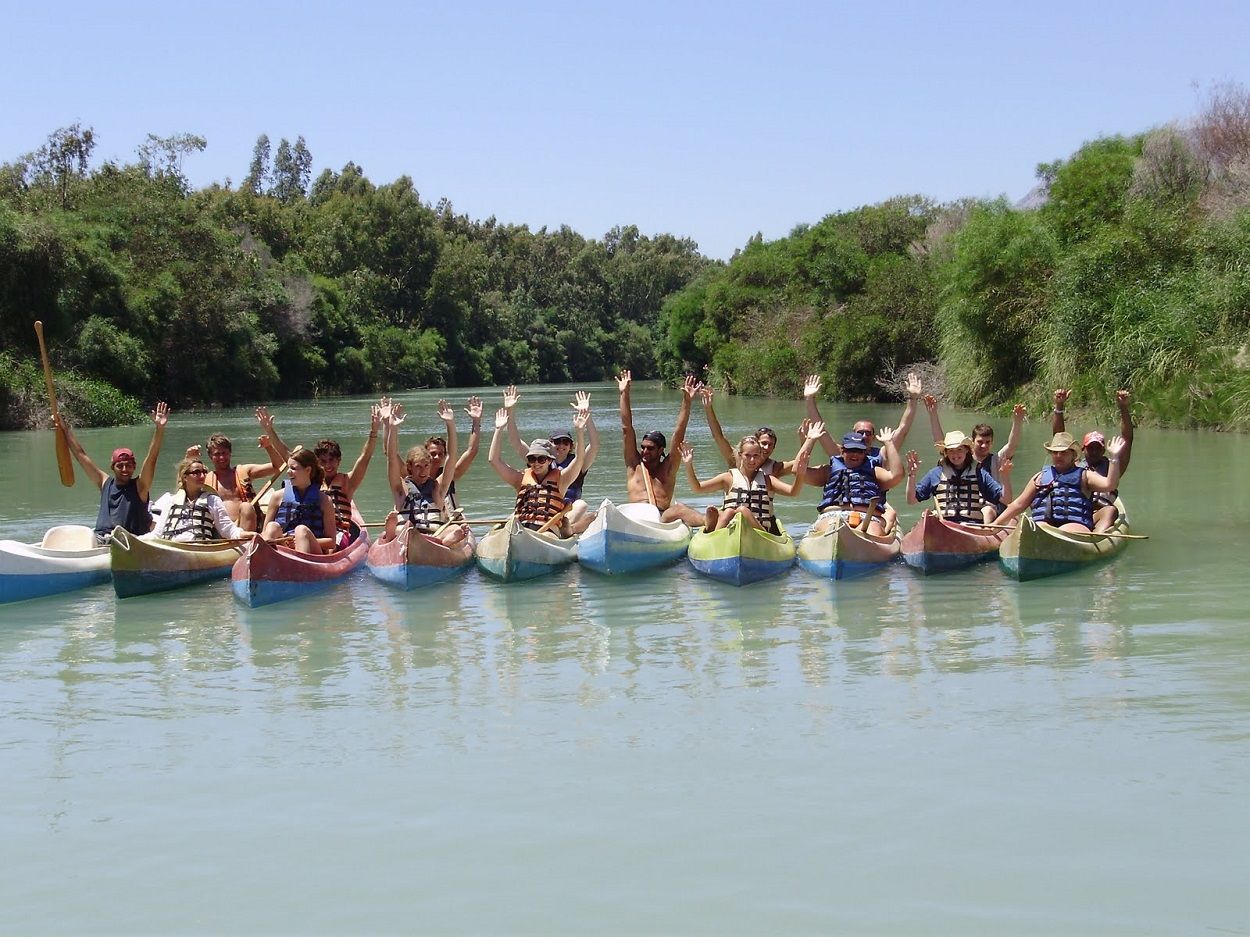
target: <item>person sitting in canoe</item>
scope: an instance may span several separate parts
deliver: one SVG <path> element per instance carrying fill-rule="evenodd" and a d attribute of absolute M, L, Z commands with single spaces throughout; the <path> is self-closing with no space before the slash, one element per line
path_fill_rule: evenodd
<path fill-rule="evenodd" d="M 1012 459 L 1018 446 L 1027 409 L 1023 404 L 1014 404 L 1012 414 L 1012 422 L 1006 442 L 996 453 L 993 449 L 994 431 L 990 424 L 982 422 L 972 428 L 972 456 L 976 465 L 987 469 L 991 477 L 1002 486 L 1004 492 L 1002 500 L 1005 504 L 1013 499 L 1009 473 L 1004 473 L 1001 467 L 1004 462 Z M 935 445 L 940 444 L 945 437 L 937 411 L 937 400 L 932 394 L 924 396 L 923 400 L 928 413 Z"/>
<path fill-rule="evenodd" d="M 1033 476 L 1022 492 L 997 518 L 999 524 L 1007 524 L 1028 509 L 1033 520 L 1075 532 L 1090 532 L 1094 527 L 1094 493 L 1114 491 L 1118 485 L 1121 470 L 1119 457 L 1126 441 L 1118 435 L 1107 448 L 1109 455 L 1108 475 L 1104 476 L 1077 463 L 1078 444 L 1068 432 L 1055 433 L 1045 448 L 1051 453 L 1052 464 Z"/>
<path fill-rule="evenodd" d="M 336 549 L 345 546 L 351 539 L 352 501 L 367 472 L 376 443 L 381 422 L 381 407 L 375 404 L 371 408 L 371 423 L 369 433 L 363 445 L 362 450 L 350 473 L 341 473 L 342 449 L 334 439 L 321 439 L 312 450 L 325 476 L 325 485 L 334 505 L 337 534 Z"/>
<path fill-rule="evenodd" d="M 934 444 L 941 454 L 939 464 L 928 472 L 918 483 L 916 477 L 920 459 L 915 451 L 907 453 L 907 500 L 910 505 L 934 498 L 944 519 L 964 523 L 991 523 L 999 510 L 1003 509 L 1004 486 L 995 481 L 984 464 L 977 464 L 973 456 L 973 441 L 959 430 L 948 432 L 941 442 Z M 1009 479 L 1012 462 L 1010 458 L 1000 461 L 1000 469 Z"/>
<path fill-rule="evenodd" d="M 710 385 L 702 384 L 699 390 L 711 436 L 729 469 L 736 468 L 738 461 L 738 452 L 725 436 L 721 425 L 713 407 L 714 390 Z M 752 434 L 758 441 L 764 460 L 760 467 L 765 473 L 778 478 L 783 478 L 794 473 L 795 460 L 779 460 L 772 457 L 779 439 L 776 433 L 771 427 L 761 426 Z"/>
<path fill-rule="evenodd" d="M 586 426 L 589 442 L 581 471 L 570 484 L 564 496 L 568 511 L 567 518 L 568 528 L 574 535 L 583 532 L 593 520 L 588 504 L 582 497 L 584 481 L 596 458 L 599 446 L 599 434 L 590 411 L 590 394 L 579 390 L 570 406 L 577 412 L 585 411 L 587 415 Z M 526 457 L 528 450 L 520 435 L 515 417 L 515 407 L 520 398 L 514 385 L 506 389 L 504 395 L 504 408 L 509 414 L 508 432 L 509 440 L 519 455 Z M 565 471 L 571 466 L 573 459 L 573 437 L 568 431 L 561 429 L 553 432 L 548 438 L 553 448 L 556 468 Z"/>
<path fill-rule="evenodd" d="M 865 514 L 871 512 L 868 534 L 885 535 L 891 530 L 886 525 L 885 511 L 881 506 L 884 493 L 902 480 L 904 472 L 894 441 L 894 430 L 885 426 L 875 437 L 881 444 L 881 463 L 875 464 L 870 460 L 868 443 L 861 431 L 853 430 L 843 436 L 840 445 L 841 455 L 832 456 L 826 466 L 806 469 L 805 482 L 822 488 L 823 492 L 818 508 L 821 516 L 812 526 L 813 531 L 823 530 L 839 515 L 853 526 L 859 526 Z"/>
<path fill-rule="evenodd" d="M 814 444 L 824 433 L 824 424 L 805 422 L 805 439 L 795 459 L 796 479 L 790 484 L 764 471 L 764 449 L 755 435 L 744 436 L 737 446 L 737 466 L 702 483 L 698 478 L 693 463 L 694 449 L 683 441 L 680 452 L 691 488 L 700 494 L 716 491 L 725 492 L 721 508 L 707 507 L 704 519 L 704 532 L 727 527 L 735 515 L 741 515 L 747 524 L 775 535 L 780 533 L 772 504 L 773 494 L 795 496 L 801 490 L 810 452 Z"/>
<path fill-rule="evenodd" d="M 1084 436 L 1082 443 L 1083 456 L 1082 464 L 1101 475 L 1106 476 L 1109 472 L 1109 460 L 1106 455 L 1105 438 L 1101 432 L 1091 431 Z M 1126 442 L 1120 457 L 1120 477 L 1128 470 L 1133 440 L 1133 427 L 1130 409 L 1130 399 L 1128 390 L 1122 389 L 1116 392 L 1116 400 L 1120 418 L 1120 436 Z M 1110 529 L 1118 517 L 1118 510 L 1115 506 L 1118 490 L 1106 492 L 1094 492 L 1093 499 L 1095 503 L 1094 529 L 1101 531 Z M 1052 416 L 1052 432 L 1065 432 L 1065 415 L 1066 403 L 1072 392 L 1068 389 L 1057 389 L 1054 393 L 1054 408 Z"/>
<path fill-rule="evenodd" d="M 205 478 L 205 485 L 219 496 L 231 518 L 237 525 L 251 532 L 257 528 L 257 511 L 252 502 L 256 494 L 253 484 L 255 480 L 268 478 L 283 471 L 289 451 L 278 435 L 273 423 L 273 418 L 265 407 L 258 407 L 254 413 L 262 430 L 257 445 L 269 455 L 269 463 L 232 465 L 232 441 L 221 432 L 210 435 L 205 448 L 214 467 Z M 197 444 L 186 449 L 186 458 L 201 459 L 201 447 Z"/>
<path fill-rule="evenodd" d="M 387 542 L 398 535 L 401 519 L 421 534 L 437 536 L 445 545 L 461 542 L 470 532 L 467 524 L 450 522 L 447 510 L 449 488 L 456 478 L 454 470 L 435 475 L 434 462 L 427 446 L 415 446 L 409 449 L 402 462 L 399 455 L 398 428 L 406 420 L 403 406 L 383 397 L 380 409 L 384 430 L 384 450 L 387 456 L 388 482 L 396 508 L 388 514 L 384 532 L 379 542 Z M 444 422 L 447 442 L 446 457 L 450 464 L 457 465 L 457 439 L 454 411 L 444 399 L 438 402 L 438 414 Z"/>
<path fill-rule="evenodd" d="M 158 537 L 178 542 L 200 542 L 221 539 L 245 539 L 250 534 L 232 520 L 222 498 L 204 483 L 209 472 L 199 458 L 184 458 L 177 465 L 175 491 L 162 495 L 152 506 L 152 513 L 156 520 L 155 532 Z"/>
<path fill-rule="evenodd" d="M 489 461 L 500 477 L 518 492 L 513 514 L 523 525 L 532 529 L 552 529 L 553 520 L 560 519 L 559 536 L 568 538 L 571 534 L 567 526 L 567 506 L 563 496 L 581 471 L 585 455 L 584 428 L 590 416 L 589 407 L 574 414 L 574 425 L 577 436 L 574 460 L 565 470 L 555 466 L 555 449 L 548 439 L 534 439 L 526 453 L 526 469 L 520 472 L 505 463 L 500 454 L 502 433 L 509 421 L 508 409 L 501 408 L 497 411 L 494 432 L 488 456 Z"/>
<path fill-rule="evenodd" d="M 153 528 L 149 505 L 150 492 L 168 419 L 169 408 L 165 402 L 159 402 L 150 414 L 154 424 L 154 431 L 142 468 L 136 478 L 136 454 L 128 447 L 119 447 L 113 450 L 110 461 L 112 476 L 106 473 L 94 464 L 72 432 L 67 421 L 59 415 L 53 417 L 54 424 L 63 432 L 70 449 L 86 475 L 100 491 L 100 506 L 94 530 L 97 545 L 108 544 L 113 529 L 119 526 L 136 535 L 146 534 Z"/>
<path fill-rule="evenodd" d="M 448 485 L 444 507 L 447 517 L 453 519 L 460 519 L 465 516 L 459 505 L 456 486 L 456 480 L 464 477 L 475 460 L 479 452 L 483 406 L 482 399 L 476 396 L 471 396 L 465 409 L 471 420 L 471 430 L 467 449 L 456 458 L 452 479 Z M 447 463 L 447 441 L 445 437 L 431 435 L 427 437 L 424 446 L 431 461 L 433 477 L 437 479 L 441 476 Z"/>
<path fill-rule="evenodd" d="M 673 500 L 681 446 L 684 440 L 692 402 L 701 385 L 692 375 L 686 375 L 682 385 L 683 395 L 672 441 L 674 453 L 666 455 L 667 440 L 662 432 L 655 430 L 645 433 L 639 445 L 633 423 L 630 395 L 632 376 L 630 370 L 622 370 L 617 378 L 620 395 L 620 413 L 623 435 L 623 450 L 626 473 L 628 503 L 651 504 L 661 513 L 660 521 L 681 520 L 691 527 L 704 526 L 704 515 L 692 508 Z"/>
<path fill-rule="evenodd" d="M 922 380 L 915 372 L 908 372 L 903 387 L 907 399 L 899 423 L 893 431 L 893 441 L 897 452 L 903 446 L 911 428 L 917 405 L 923 390 Z M 884 454 L 882 449 L 873 445 L 877 435 L 875 425 L 872 420 L 862 419 L 855 422 L 852 431 L 860 434 L 867 446 L 867 467 L 875 469 L 884 465 Z M 816 401 L 821 385 L 820 375 L 812 374 L 806 378 L 804 386 L 805 407 L 808 419 L 813 421 L 822 420 Z M 893 533 L 897 525 L 897 510 L 887 502 L 886 493 L 882 489 L 878 505 L 883 521 L 885 534 Z M 820 441 L 828 456 L 835 457 L 841 455 L 841 448 L 827 431 Z M 901 459 L 897 459 L 899 481 L 902 477 Z"/>
<path fill-rule="evenodd" d="M 261 535 L 264 540 L 277 540 L 292 537 L 295 550 L 314 555 L 321 555 L 335 550 L 337 545 L 337 532 L 333 502 L 326 488 L 324 472 L 313 451 L 299 448 L 287 460 L 287 482 L 280 496 L 270 499 Z"/>

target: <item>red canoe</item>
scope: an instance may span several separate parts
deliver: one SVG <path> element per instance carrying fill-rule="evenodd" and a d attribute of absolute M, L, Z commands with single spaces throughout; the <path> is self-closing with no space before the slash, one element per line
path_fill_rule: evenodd
<path fill-rule="evenodd" d="M 976 525 L 947 521 L 931 510 L 925 510 L 917 524 L 903 536 L 901 551 L 904 562 L 927 575 L 966 567 L 979 562 L 997 558 L 999 546 L 1010 531 L 989 529 Z"/>
<path fill-rule="evenodd" d="M 232 568 L 232 588 L 237 599 L 249 607 L 257 607 L 313 593 L 336 583 L 365 562 L 370 543 L 367 531 L 360 524 L 360 518 L 353 508 L 353 531 L 356 537 L 347 546 L 333 553 L 322 555 L 307 554 L 254 536 Z"/>

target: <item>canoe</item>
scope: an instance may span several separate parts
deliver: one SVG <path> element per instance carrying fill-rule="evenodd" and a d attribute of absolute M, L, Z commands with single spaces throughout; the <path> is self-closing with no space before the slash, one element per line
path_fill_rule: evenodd
<path fill-rule="evenodd" d="M 505 524 L 495 527 L 485 535 L 478 545 L 476 554 L 478 564 L 485 572 L 504 581 L 525 580 L 549 574 L 559 567 L 573 562 L 577 555 L 577 538 L 561 538 L 550 532 L 540 534 L 522 525 L 513 517 Z"/>
<path fill-rule="evenodd" d="M 77 525 L 50 527 L 39 544 L 25 544 L 12 540 L 0 540 L 0 603 L 13 602 L 69 591 L 105 582 L 109 580 L 109 547 L 96 547 L 93 528 Z"/>
<path fill-rule="evenodd" d="M 578 562 L 597 572 L 607 575 L 637 572 L 673 562 L 685 555 L 691 536 L 690 528 L 682 521 L 660 522 L 658 509 L 649 504 L 628 504 L 618 507 L 605 498 L 591 523 L 581 535 L 578 542 Z"/>
<path fill-rule="evenodd" d="M 794 541 L 778 521 L 780 535 L 775 535 L 748 525 L 740 514 L 734 516 L 727 527 L 707 533 L 701 529 L 694 533 L 689 543 L 688 554 L 691 563 L 699 572 L 721 581 L 740 586 L 781 575 L 793 565 L 796 553 Z"/>
<path fill-rule="evenodd" d="M 902 558 L 907 565 L 927 575 L 963 568 L 997 557 L 1000 544 L 1006 537 L 1008 531 L 989 529 L 976 525 L 967 525 L 944 519 L 936 511 L 924 510 L 918 523 L 904 535 L 901 542 Z"/>
<path fill-rule="evenodd" d="M 1127 538 L 1106 535 L 1130 533 L 1129 520 L 1122 502 L 1117 499 L 1116 504 L 1119 514 L 1116 524 L 1106 533 L 1091 533 L 1063 531 L 1049 524 L 1036 522 L 1027 516 L 1021 516 L 1017 525 L 1002 542 L 999 555 L 1001 567 L 1007 575 L 1019 581 L 1025 581 L 1068 572 L 1109 559 L 1122 551 L 1128 543 Z"/>
<path fill-rule="evenodd" d="M 806 571 L 823 578 L 839 580 L 866 574 L 896 560 L 900 551 L 900 540 L 897 532 L 884 536 L 868 534 L 849 524 L 843 514 L 837 513 L 823 527 L 809 529 L 798 546 L 798 562 Z"/>
<path fill-rule="evenodd" d="M 229 577 L 233 565 L 243 551 L 242 544 L 223 542 L 179 542 L 158 538 L 139 537 L 119 527 L 114 530 L 109 550 L 114 589 L 119 598 L 123 598 L 169 590 L 197 583 Z"/>
<path fill-rule="evenodd" d="M 406 525 L 401 527 L 397 537 L 390 541 L 373 543 L 368 550 L 366 564 L 371 574 L 382 582 L 407 590 L 423 587 L 446 581 L 466 571 L 473 563 L 475 540 L 471 533 L 464 540 L 450 547 L 431 536 L 420 533 Z"/>
<path fill-rule="evenodd" d="M 302 553 L 286 546 L 264 540 L 258 535 L 246 544 L 243 553 L 234 563 L 231 573 L 233 591 L 236 598 L 248 607 L 257 607 L 307 595 L 323 590 L 337 583 L 365 562 L 369 547 L 369 534 L 360 524 L 359 516 L 353 508 L 353 531 L 355 538 L 344 548 L 330 554 L 316 555 Z"/>

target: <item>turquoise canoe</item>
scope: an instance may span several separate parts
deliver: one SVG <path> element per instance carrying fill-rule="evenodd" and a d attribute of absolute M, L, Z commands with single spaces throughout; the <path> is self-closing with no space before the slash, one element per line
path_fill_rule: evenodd
<path fill-rule="evenodd" d="M 708 533 L 701 530 L 695 533 L 690 540 L 688 548 L 689 560 L 696 570 L 703 574 L 727 583 L 740 586 L 778 576 L 786 572 L 794 563 L 796 552 L 794 541 L 778 521 L 779 534 L 775 535 L 751 526 L 744 521 L 741 515 L 736 515 L 727 527 Z"/>
<path fill-rule="evenodd" d="M 477 564 L 487 573 L 503 581 L 515 581 L 535 578 L 552 573 L 555 569 L 573 562 L 577 556 L 577 538 L 560 538 L 552 532 L 539 533 L 524 526 L 513 517 L 508 522 L 489 531 L 477 545 Z"/>
<path fill-rule="evenodd" d="M 798 547 L 798 564 L 812 574 L 829 579 L 845 579 L 872 572 L 896 560 L 900 552 L 900 541 L 897 531 L 889 535 L 880 536 L 868 534 L 851 525 L 840 511 L 825 519 L 818 520 L 803 538 Z"/>
<path fill-rule="evenodd" d="M 1123 503 L 1117 499 L 1118 517 L 1112 528 L 1104 533 L 1064 531 L 1045 523 L 1040 523 L 1027 516 L 1021 516 L 1017 525 L 1002 543 L 999 552 L 1000 566 L 1008 576 L 1021 582 L 1069 572 L 1115 557 L 1127 546 L 1130 531 L 1129 522 Z"/>

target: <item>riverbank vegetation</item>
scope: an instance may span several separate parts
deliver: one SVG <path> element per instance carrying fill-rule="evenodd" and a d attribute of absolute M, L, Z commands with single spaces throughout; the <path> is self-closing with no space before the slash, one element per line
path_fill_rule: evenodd
<path fill-rule="evenodd" d="M 845 399 L 889 399 L 895 392 L 891 376 L 921 364 L 949 404 L 991 409 L 1018 400 L 1045 407 L 1053 387 L 1071 387 L 1088 408 L 1110 410 L 1115 388 L 1131 387 L 1138 417 L 1171 424 L 1247 428 L 1250 420 L 1250 92 L 1232 86 L 1214 89 L 1194 119 L 1137 134 L 1092 140 L 1069 157 L 1038 166 L 1038 186 L 1023 203 L 969 199 L 942 204 L 916 194 L 833 214 L 771 242 L 756 236 L 726 264 L 704 258 L 690 239 L 618 226 L 600 239 L 461 216 L 446 199 L 430 205 L 408 178 L 375 185 L 355 163 L 313 178 L 306 143 L 259 139 L 243 182 L 191 190 L 181 164 L 206 144 L 193 134 L 147 138 L 133 163 L 92 166 L 93 130 L 76 125 L 54 132 L 42 147 L 0 168 L 0 427 L 32 425 L 45 414 L 31 322 L 43 318 L 70 414 L 81 422 L 125 421 L 157 397 L 188 406 L 436 386 L 602 380 L 626 365 L 640 378 L 696 372 L 733 393 L 797 395 L 799 375 L 820 372 L 831 395 Z"/>

